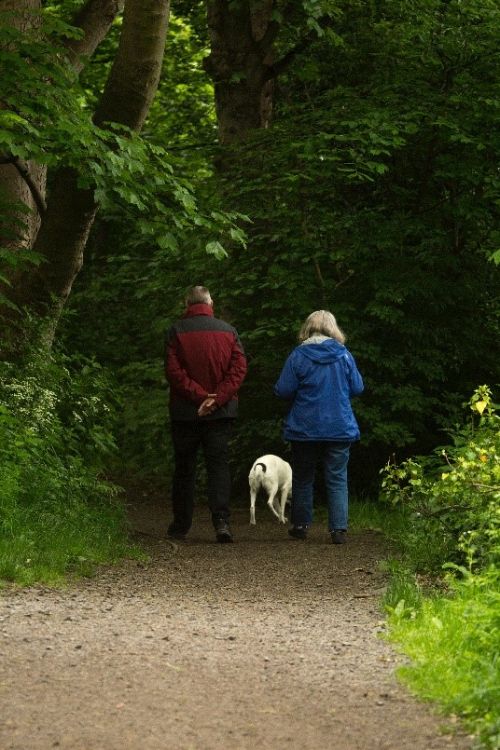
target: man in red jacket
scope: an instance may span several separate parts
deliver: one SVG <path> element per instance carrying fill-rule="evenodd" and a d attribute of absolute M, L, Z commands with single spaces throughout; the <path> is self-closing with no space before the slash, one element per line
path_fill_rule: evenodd
<path fill-rule="evenodd" d="M 166 335 L 165 358 L 165 373 L 170 386 L 170 401 L 169 405 L 175 465 L 172 490 L 173 520 L 168 529 L 168 536 L 178 539 L 184 539 L 192 524 L 197 456 L 199 445 L 203 448 L 208 480 L 208 502 L 218 542 L 223 543 L 234 541 L 228 522 L 230 513 L 229 508 L 230 482 L 228 443 L 238 406 L 237 392 L 243 381 L 247 370 L 246 358 L 236 329 L 225 322 L 214 317 L 212 300 L 209 290 L 202 286 L 196 286 L 190 289 L 186 297 L 186 311 L 183 317 L 172 326 Z"/>

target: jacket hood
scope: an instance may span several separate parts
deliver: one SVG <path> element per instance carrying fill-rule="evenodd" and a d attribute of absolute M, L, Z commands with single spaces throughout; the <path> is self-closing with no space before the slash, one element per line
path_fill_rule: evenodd
<path fill-rule="evenodd" d="M 344 356 L 346 352 L 346 347 L 335 340 L 331 338 L 312 337 L 305 341 L 298 347 L 298 351 L 313 362 L 320 364 L 328 364 L 336 361 Z"/>

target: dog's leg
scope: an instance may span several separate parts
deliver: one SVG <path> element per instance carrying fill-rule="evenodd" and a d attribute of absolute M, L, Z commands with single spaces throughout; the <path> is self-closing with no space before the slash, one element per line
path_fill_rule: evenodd
<path fill-rule="evenodd" d="M 273 502 L 273 506 L 280 519 L 281 517 L 281 493 L 280 495 L 276 494 L 276 495 Z"/>
<path fill-rule="evenodd" d="M 280 499 L 280 520 L 283 524 L 287 523 L 287 519 L 284 514 L 285 508 L 289 493 L 289 488 L 286 484 L 281 490 Z"/>
<path fill-rule="evenodd" d="M 250 524 L 252 525 L 256 525 L 255 511 L 256 497 L 256 490 L 252 488 L 250 491 Z"/>
<path fill-rule="evenodd" d="M 280 519 L 280 515 L 279 514 L 276 510 L 274 506 L 274 500 L 276 496 L 278 488 L 274 486 L 270 492 L 270 494 L 267 503 L 272 513 L 279 519 Z"/>

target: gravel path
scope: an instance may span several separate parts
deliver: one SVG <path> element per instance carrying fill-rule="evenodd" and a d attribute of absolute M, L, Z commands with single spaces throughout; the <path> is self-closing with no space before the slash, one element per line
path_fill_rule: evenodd
<path fill-rule="evenodd" d="M 4 750 L 216 750 L 341 748 L 345 750 L 465 750 L 471 746 L 470 736 L 441 734 L 443 720 L 433 715 L 429 707 L 415 701 L 396 681 L 392 673 L 399 658 L 379 636 L 384 624 L 378 603 L 385 582 L 376 564 L 384 555 L 381 537 L 375 533 L 352 534 L 348 546 L 332 546 L 323 529 L 316 528 L 307 542 L 292 541 L 264 508 L 258 508 L 257 528 L 248 527 L 248 511 L 234 511 L 235 545 L 216 545 L 202 507 L 188 542 L 174 547 L 160 538 L 167 526 L 156 505 L 146 500 L 135 511 L 134 521 L 152 557 L 149 563 L 128 562 L 64 590 L 35 589 L 4 592 L 1 602 L 0 747 Z"/>

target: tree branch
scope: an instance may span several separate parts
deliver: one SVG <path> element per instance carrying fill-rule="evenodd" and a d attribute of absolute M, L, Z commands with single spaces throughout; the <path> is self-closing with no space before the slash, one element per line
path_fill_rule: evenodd
<path fill-rule="evenodd" d="M 318 34 L 314 29 L 308 34 L 285 54 L 282 58 L 272 65 L 268 66 L 267 78 L 271 79 L 275 78 L 287 69 L 298 55 L 305 51 L 311 44 L 319 38 Z M 333 24 L 333 19 L 328 16 L 326 16 L 318 21 L 318 25 L 322 28 L 330 28 Z"/>
<path fill-rule="evenodd" d="M 258 48 L 265 52 L 271 47 L 283 25 L 283 20 L 271 19 L 268 24 L 265 32 L 261 38 L 257 42 Z M 281 17 L 284 18 L 291 14 L 294 8 L 294 3 L 290 2 L 285 6 L 281 12 Z"/>
<path fill-rule="evenodd" d="M 47 205 L 43 196 L 39 188 L 31 176 L 27 163 L 21 160 L 16 156 L 2 156 L 0 159 L 0 164 L 10 164 L 14 166 L 27 185 L 30 191 L 39 213 L 42 217 L 44 215 L 47 209 Z"/>
<path fill-rule="evenodd" d="M 85 63 L 85 57 L 90 57 L 107 34 L 118 12 L 123 8 L 124 0 L 88 0 L 75 16 L 72 21 L 72 25 L 83 30 L 83 36 L 77 39 L 69 39 L 65 45 L 71 54 L 73 67 L 77 72 L 81 71 Z"/>
<path fill-rule="evenodd" d="M 469 510 L 471 506 L 469 505 L 449 505 L 451 506 L 446 506 L 433 511 L 420 511 L 421 515 L 427 517 L 438 517 L 451 511 L 458 511 Z"/>

